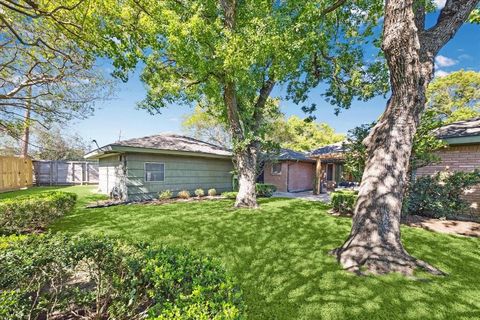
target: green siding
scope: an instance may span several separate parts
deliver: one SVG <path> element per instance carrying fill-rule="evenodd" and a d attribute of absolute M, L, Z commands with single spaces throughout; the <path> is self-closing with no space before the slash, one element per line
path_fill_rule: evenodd
<path fill-rule="evenodd" d="M 138 154 L 130 153 L 125 156 L 127 156 L 127 168 L 126 187 L 129 200 L 139 200 L 155 198 L 159 192 L 167 189 L 172 190 L 175 194 L 181 190 L 189 190 L 193 195 L 194 189 L 201 188 L 207 190 L 214 187 L 219 192 L 230 191 L 232 187 L 232 175 L 233 165 L 231 159 L 222 159 L 154 154 Z M 144 182 L 144 166 L 145 162 L 160 162 L 165 164 L 165 181 L 161 182 Z"/>

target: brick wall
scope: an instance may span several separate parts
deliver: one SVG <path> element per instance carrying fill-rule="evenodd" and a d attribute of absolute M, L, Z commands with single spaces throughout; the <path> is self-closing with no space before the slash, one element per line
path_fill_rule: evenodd
<path fill-rule="evenodd" d="M 307 162 L 295 162 L 291 161 L 289 164 L 289 170 L 288 187 L 290 192 L 297 192 L 301 191 L 312 190 L 314 182 L 315 174 L 315 163 Z"/>
<path fill-rule="evenodd" d="M 315 176 L 315 163 L 309 162 L 283 161 L 281 163 L 282 168 L 280 174 L 272 174 L 272 165 L 268 162 L 264 168 L 264 182 L 268 184 L 274 184 L 279 192 L 294 192 L 312 190 Z"/>
<path fill-rule="evenodd" d="M 287 162 L 284 161 L 279 163 L 282 165 L 280 174 L 272 174 L 272 167 L 271 163 L 267 163 L 264 168 L 264 182 L 267 184 L 272 184 L 276 186 L 277 187 L 277 191 L 282 192 L 287 192 Z"/>
<path fill-rule="evenodd" d="M 438 172 L 447 170 L 452 171 L 472 171 L 476 168 L 480 168 L 480 144 L 473 144 L 471 145 L 466 145 L 450 146 L 443 150 L 437 152 L 438 156 L 443 160 L 439 163 L 434 165 L 424 167 L 417 170 L 416 175 L 419 176 L 432 175 Z M 471 203 L 471 213 L 480 214 L 480 185 L 477 185 L 465 192 L 465 199 Z"/>

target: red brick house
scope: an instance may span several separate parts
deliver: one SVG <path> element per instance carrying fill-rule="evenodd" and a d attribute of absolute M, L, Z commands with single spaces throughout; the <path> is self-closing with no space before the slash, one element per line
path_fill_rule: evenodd
<path fill-rule="evenodd" d="M 315 161 L 309 158 L 303 153 L 287 149 L 281 149 L 279 154 L 271 158 L 273 159 L 265 163 L 263 177 L 264 183 L 276 185 L 278 192 L 295 192 L 308 191 L 313 189 L 315 177 Z"/>
<path fill-rule="evenodd" d="M 480 118 L 456 122 L 442 127 L 436 130 L 436 136 L 446 142 L 447 147 L 437 152 L 437 154 L 442 160 L 438 163 L 417 169 L 416 176 L 432 175 L 441 171 L 472 171 L 476 168 L 480 168 Z M 465 199 L 471 203 L 471 214 L 480 214 L 480 184 L 465 192 Z"/>

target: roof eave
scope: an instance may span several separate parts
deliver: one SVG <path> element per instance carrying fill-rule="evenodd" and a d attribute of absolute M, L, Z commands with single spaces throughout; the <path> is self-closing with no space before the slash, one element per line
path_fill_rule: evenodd
<path fill-rule="evenodd" d="M 201 152 L 192 151 L 170 150 L 150 148 L 140 147 L 136 147 L 116 145 L 112 144 L 93 151 L 87 154 L 84 158 L 91 159 L 96 159 L 113 154 L 126 153 L 138 153 L 161 154 L 176 155 L 187 156 L 191 156 L 209 158 L 214 158 L 229 159 L 233 158 L 231 154 L 227 155 L 218 154 Z"/>
<path fill-rule="evenodd" d="M 440 139 L 442 140 L 449 145 L 459 145 L 472 144 L 476 144 L 480 143 L 480 135 L 475 135 L 477 136 L 470 136 L 456 137 L 452 136 L 448 137 L 441 137 Z"/>

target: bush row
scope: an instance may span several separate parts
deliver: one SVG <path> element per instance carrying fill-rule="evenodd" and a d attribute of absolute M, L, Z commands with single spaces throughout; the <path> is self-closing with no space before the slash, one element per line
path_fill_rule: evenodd
<path fill-rule="evenodd" d="M 164 190 L 159 193 L 158 198 L 161 200 L 165 200 L 173 198 L 173 192 L 170 190 Z M 178 192 L 176 196 L 179 198 L 183 199 L 187 199 L 191 197 L 191 196 L 190 192 L 186 190 L 183 190 Z M 205 196 L 205 192 L 203 189 L 199 188 L 194 191 L 195 195 L 199 198 Z M 215 196 L 218 194 L 217 193 L 216 189 L 212 188 L 207 191 L 208 196 Z"/>
<path fill-rule="evenodd" d="M 270 184 L 266 184 L 256 183 L 256 195 L 259 197 L 271 197 L 276 190 L 276 186 Z M 158 196 L 159 200 L 165 200 L 173 198 L 173 192 L 170 190 L 165 190 L 160 192 Z M 189 191 L 185 190 L 181 190 L 183 191 L 178 192 L 176 196 L 182 199 L 187 199 L 192 196 Z M 226 198 L 233 199 L 237 197 L 237 192 L 233 191 L 229 192 L 225 192 L 221 195 Z M 194 191 L 195 196 L 199 198 L 205 196 L 205 190 L 199 188 Z M 217 196 L 217 190 L 212 188 L 207 191 L 208 196 Z"/>
<path fill-rule="evenodd" d="M 444 172 L 440 172 L 433 176 L 427 176 L 418 178 L 409 188 L 409 196 L 405 205 L 409 214 L 414 214 L 423 216 L 439 218 L 440 217 L 451 217 L 460 214 L 468 214 L 469 204 L 463 198 L 464 191 L 470 187 L 480 183 L 480 171 L 476 170 L 472 172 L 456 172 L 452 173 Z"/>
<path fill-rule="evenodd" d="M 52 191 L 50 192 L 45 192 L 33 195 L 21 196 L 0 201 L 0 233 L 4 234 L 23 233 L 35 230 L 40 230 L 44 228 L 55 219 L 69 212 L 74 208 L 77 198 L 77 194 L 58 191 Z"/>
<path fill-rule="evenodd" d="M 453 217 L 460 214 L 469 214 L 469 204 L 463 197 L 465 190 L 480 183 L 480 170 L 476 170 L 472 172 L 440 172 L 435 175 L 420 177 L 410 184 L 407 197 L 405 199 L 403 211 L 410 215 L 417 215 L 436 218 L 447 217 Z M 331 204 L 336 212 L 349 214 L 353 213 L 357 196 L 355 191 L 336 191 L 331 193 Z"/>
<path fill-rule="evenodd" d="M 104 237 L 86 236 L 72 237 L 60 234 L 45 234 L 24 237 L 0 247 L 0 319 L 66 319 L 77 318 L 102 319 L 242 319 L 242 305 L 241 294 L 217 263 L 209 258 L 193 254 L 188 251 L 144 244 L 128 244 L 120 240 Z"/>
<path fill-rule="evenodd" d="M 257 183 L 256 186 L 256 196 L 259 197 L 271 197 L 276 190 L 277 190 L 276 186 L 271 184 L 267 184 Z M 222 196 L 228 199 L 234 199 L 237 197 L 238 193 L 237 191 L 231 191 L 229 192 L 224 192 L 223 191 Z"/>

